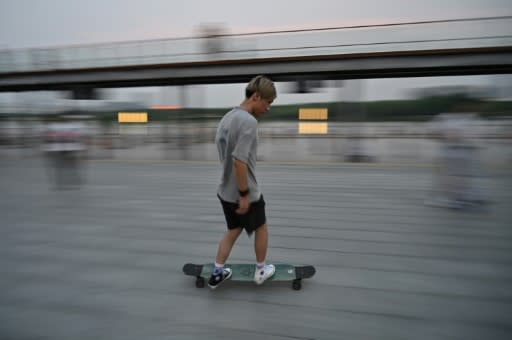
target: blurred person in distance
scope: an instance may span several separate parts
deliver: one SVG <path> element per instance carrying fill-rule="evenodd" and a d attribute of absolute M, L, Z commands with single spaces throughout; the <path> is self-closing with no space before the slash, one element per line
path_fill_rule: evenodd
<path fill-rule="evenodd" d="M 80 122 L 71 121 L 67 116 L 57 116 L 48 123 L 45 131 L 44 140 L 44 147 L 49 165 L 50 179 L 53 183 L 55 189 L 76 188 L 82 183 L 82 175 L 80 169 L 82 153 L 86 150 L 84 140 L 85 136 L 83 127 Z"/>
<path fill-rule="evenodd" d="M 434 177 L 434 190 L 433 197 L 427 202 L 433 205 L 454 208 L 463 208 L 482 204 L 487 202 L 482 190 L 476 183 L 476 177 L 481 176 L 480 161 L 478 155 L 478 147 L 471 139 L 477 114 L 468 110 L 470 101 L 466 100 L 456 104 L 451 112 L 438 114 L 434 120 L 434 129 L 439 138 L 440 144 L 437 172 Z"/>

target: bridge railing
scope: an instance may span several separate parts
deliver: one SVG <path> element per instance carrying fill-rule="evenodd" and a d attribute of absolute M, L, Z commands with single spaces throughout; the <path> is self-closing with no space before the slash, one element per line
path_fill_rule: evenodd
<path fill-rule="evenodd" d="M 386 52 L 397 51 L 512 46 L 512 15 L 503 17 L 477 18 L 353 26 L 310 29 L 221 35 L 207 38 L 199 37 L 119 42 L 44 48 L 0 50 L 0 73 L 65 70 L 142 65 L 154 65 L 219 60 L 230 60 L 341 54 Z"/>

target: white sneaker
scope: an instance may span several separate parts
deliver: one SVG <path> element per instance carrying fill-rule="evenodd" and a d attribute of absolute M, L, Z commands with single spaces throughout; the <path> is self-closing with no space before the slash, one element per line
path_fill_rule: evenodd
<path fill-rule="evenodd" d="M 265 281 L 274 275 L 275 271 L 275 266 L 271 264 L 266 264 L 263 268 L 259 269 L 256 266 L 254 277 L 254 282 L 259 285 L 260 285 Z"/>

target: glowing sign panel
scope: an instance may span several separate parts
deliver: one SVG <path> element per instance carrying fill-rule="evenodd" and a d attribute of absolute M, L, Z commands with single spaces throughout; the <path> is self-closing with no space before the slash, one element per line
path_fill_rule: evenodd
<path fill-rule="evenodd" d="M 118 122 L 121 123 L 147 123 L 148 121 L 148 116 L 147 112 L 119 112 L 118 115 Z"/>
<path fill-rule="evenodd" d="M 299 111 L 299 120 L 327 120 L 328 118 L 328 109 L 326 108 L 300 108 Z"/>
<path fill-rule="evenodd" d="M 327 134 L 328 132 L 328 123 L 326 122 L 299 122 L 298 130 L 299 134 Z"/>

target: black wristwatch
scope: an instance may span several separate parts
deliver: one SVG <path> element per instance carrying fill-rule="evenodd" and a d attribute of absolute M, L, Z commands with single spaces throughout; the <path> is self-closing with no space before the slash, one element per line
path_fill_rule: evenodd
<path fill-rule="evenodd" d="M 239 193 L 240 197 L 244 197 L 248 195 L 249 193 L 249 189 L 247 189 L 243 191 L 241 190 L 239 190 Z"/>

